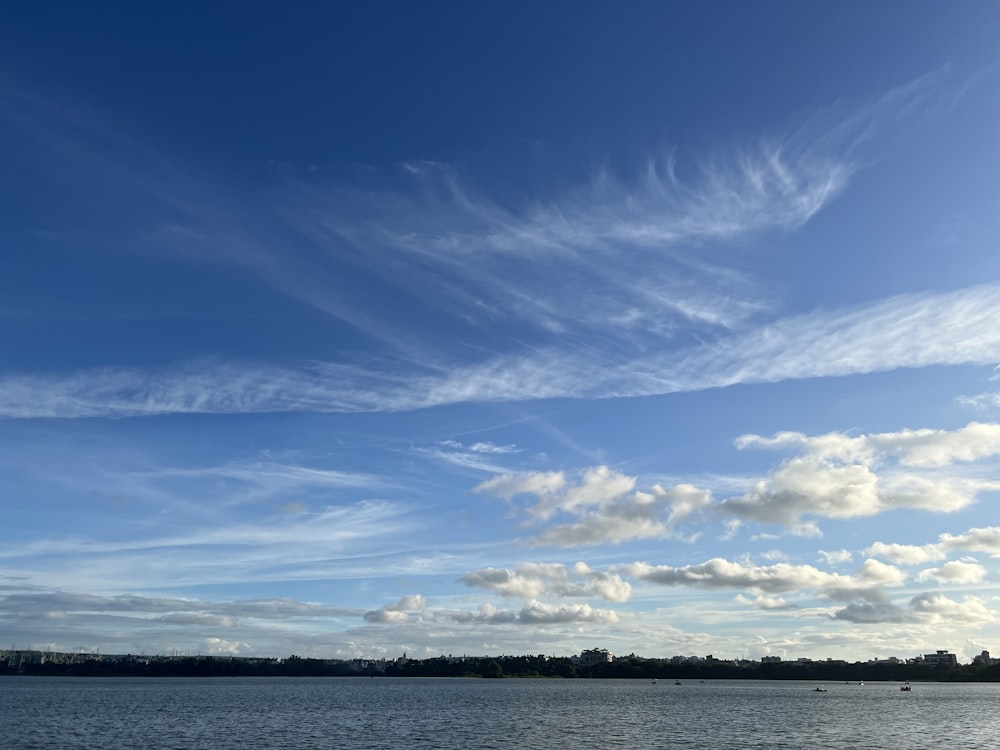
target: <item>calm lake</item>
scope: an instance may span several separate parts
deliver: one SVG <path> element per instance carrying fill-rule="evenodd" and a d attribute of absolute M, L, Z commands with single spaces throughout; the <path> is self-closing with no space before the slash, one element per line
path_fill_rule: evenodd
<path fill-rule="evenodd" d="M 822 693 L 811 683 L 748 681 L 671 682 L 592 680 L 357 678 L 78 678 L 0 677 L 0 746 L 8 750 L 92 748 L 106 750 L 218 750 L 346 748 L 435 748 L 451 750 L 478 748 L 701 748 L 714 750 L 756 748 L 990 748 L 1000 747 L 1000 685 L 914 683 L 911 692 L 901 692 L 898 683 L 828 684 Z"/>

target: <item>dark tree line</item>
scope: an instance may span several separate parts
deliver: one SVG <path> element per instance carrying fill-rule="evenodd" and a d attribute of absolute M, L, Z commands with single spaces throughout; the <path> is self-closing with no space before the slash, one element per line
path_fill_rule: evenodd
<path fill-rule="evenodd" d="M 1000 681 L 1000 665 L 963 665 L 953 668 L 908 664 L 825 662 L 793 662 L 763 663 L 744 661 L 701 660 L 690 662 L 630 657 L 585 666 L 576 664 L 571 658 L 524 655 L 453 659 L 445 657 L 387 662 L 366 662 L 302 658 L 294 656 L 284 659 L 255 659 L 207 656 L 153 659 L 129 657 L 108 657 L 68 663 L 26 660 L 15 666 L 0 661 L 0 675 L 11 674 L 82 676 L 207 677 L 336 676 L 573 678 L 697 680 L 722 679 L 746 679 L 839 681 Z"/>

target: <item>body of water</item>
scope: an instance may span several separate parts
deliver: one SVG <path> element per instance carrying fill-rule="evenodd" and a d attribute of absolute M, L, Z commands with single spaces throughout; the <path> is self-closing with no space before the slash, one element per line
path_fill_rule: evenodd
<path fill-rule="evenodd" d="M 898 683 L 828 684 L 824 693 L 808 682 L 714 681 L 684 683 L 617 680 L 350 678 L 75 678 L 13 677 L 0 679 L 0 746 L 8 750 L 98 748 L 105 750 L 219 750 L 348 748 L 355 750 L 390 748 L 460 750 L 475 748 L 589 748 L 794 749 L 865 748 L 943 748 L 994 749 L 1000 746 L 1000 685 L 915 683 L 911 692 L 902 692 Z"/>

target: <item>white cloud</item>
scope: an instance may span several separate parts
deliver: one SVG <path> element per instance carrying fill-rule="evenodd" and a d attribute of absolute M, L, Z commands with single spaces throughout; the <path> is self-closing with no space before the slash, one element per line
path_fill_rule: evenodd
<path fill-rule="evenodd" d="M 737 601 L 751 608 L 763 610 L 779 610 L 794 608 L 781 594 L 804 595 L 811 590 L 815 595 L 837 602 L 845 602 L 846 606 L 828 615 L 835 619 L 856 622 L 903 622 L 907 619 L 904 609 L 892 602 L 884 588 L 901 586 L 906 580 L 900 569 L 872 560 L 866 560 L 853 576 L 824 572 L 812 566 L 783 563 L 758 566 L 716 558 L 700 564 L 678 567 L 640 563 L 620 566 L 615 570 L 624 576 L 651 583 L 668 586 L 685 586 L 714 590 L 738 590 Z"/>
<path fill-rule="evenodd" d="M 234 655 L 239 654 L 241 650 L 249 648 L 249 644 L 238 641 L 228 641 L 215 637 L 208 637 L 204 641 L 206 647 L 205 650 L 210 654 L 229 654 Z"/>
<path fill-rule="evenodd" d="M 940 543 L 949 549 L 986 553 L 994 555 L 1000 555 L 1000 527 L 974 528 L 962 535 L 953 535 L 946 533 L 939 535 Z"/>
<path fill-rule="evenodd" d="M 488 441 L 483 442 L 476 442 L 469 445 L 468 449 L 476 453 L 497 454 L 502 455 L 520 452 L 517 446 L 512 444 L 504 445 L 498 445 Z"/>
<path fill-rule="evenodd" d="M 970 396 L 962 396 L 957 399 L 960 404 L 980 410 L 990 410 L 1000 407 L 1000 390 L 993 392 L 986 392 Z"/>
<path fill-rule="evenodd" d="M 789 526 L 794 529 L 815 528 L 809 516 L 845 519 L 869 516 L 891 509 L 906 508 L 937 512 L 954 512 L 974 502 L 980 492 L 1000 487 L 996 481 L 945 473 L 943 468 L 958 460 L 969 462 L 995 457 L 1000 425 L 970 423 L 967 427 L 952 432 L 928 430 L 853 436 L 833 433 L 812 437 L 800 433 L 782 432 L 769 438 L 756 435 L 743 435 L 735 441 L 738 448 L 765 448 L 796 451 L 800 454 L 786 460 L 748 493 L 723 501 L 723 511 L 746 519 Z"/>
<path fill-rule="evenodd" d="M 899 623 L 906 622 L 911 618 L 908 610 L 889 601 L 855 601 L 833 614 L 833 618 L 850 622 L 867 624 L 886 623 Z"/>
<path fill-rule="evenodd" d="M 873 559 L 867 559 L 859 569 L 858 574 L 859 579 L 866 583 L 877 585 L 892 586 L 899 586 L 904 582 L 905 577 L 901 571 L 894 566 L 885 564 Z"/>
<path fill-rule="evenodd" d="M 496 474 L 506 471 L 504 467 L 496 461 L 497 457 L 518 452 L 511 446 L 496 446 L 496 450 L 484 450 L 481 446 L 493 444 L 474 444 L 467 447 L 458 441 L 446 440 L 429 447 L 422 447 L 416 448 L 418 453 L 459 467 Z"/>
<path fill-rule="evenodd" d="M 993 284 L 937 295 L 904 295 L 857 308 L 788 318 L 740 334 L 684 349 L 650 354 L 632 354 L 626 349 L 596 357 L 577 350 L 562 350 L 553 345 L 495 355 L 432 372 L 411 361 L 398 361 L 378 369 L 325 363 L 297 369 L 242 362 L 195 362 L 154 372 L 137 368 L 103 368 L 62 375 L 8 374 L 0 377 L 0 416 L 8 418 L 42 418 L 129 417 L 176 413 L 333 412 L 399 411 L 475 401 L 503 401 L 566 397 L 630 397 L 703 390 L 737 384 L 844 375 L 932 365 L 990 364 L 1000 359 L 1000 334 L 993 322 L 1000 317 L 1000 285 Z M 904 345 L 920 339 L 920 348 Z"/>
<path fill-rule="evenodd" d="M 386 624 L 396 624 L 408 622 L 410 618 L 409 613 L 420 613 L 426 608 L 426 602 L 423 595 L 406 595 L 394 603 L 386 605 L 379 609 L 369 611 L 364 614 L 364 620 L 369 623 Z"/>
<path fill-rule="evenodd" d="M 764 306 L 749 296 L 746 283 L 735 274 L 713 266 L 704 250 L 695 264 L 683 258 L 689 243 L 727 240 L 768 229 L 797 229 L 844 187 L 853 167 L 804 134 L 781 143 L 761 143 L 734 155 L 706 161 L 695 179 L 686 184 L 677 175 L 673 159 L 650 159 L 638 177 L 623 181 L 604 168 L 589 184 L 519 206 L 504 206 L 470 186 L 449 165 L 423 162 L 418 170 L 407 169 L 408 183 L 399 189 L 356 191 L 348 188 L 298 184 L 284 212 L 293 227 L 337 258 L 349 256 L 392 284 L 404 283 L 425 291 L 425 297 L 452 315 L 474 321 L 514 320 L 545 332 L 616 330 L 639 338 L 669 336 L 679 324 L 711 329 L 733 327 Z"/>
<path fill-rule="evenodd" d="M 913 565 L 943 559 L 948 555 L 942 545 L 936 544 L 922 546 L 914 545 L 905 545 L 892 543 L 876 542 L 866 550 L 866 554 L 891 560 L 900 564 Z"/>
<path fill-rule="evenodd" d="M 553 523 L 529 541 L 535 545 L 571 546 L 621 542 L 632 539 L 663 538 L 675 535 L 678 526 L 711 505 L 711 493 L 684 483 L 668 489 L 655 484 L 649 491 L 635 491 L 636 478 L 613 471 L 605 466 L 596 466 L 583 472 L 576 483 L 570 483 L 562 472 L 499 476 L 480 484 L 475 491 L 509 499 L 522 494 L 535 496 L 537 501 L 523 509 L 524 516 L 530 524 L 546 523 L 554 519 L 571 519 L 565 523 Z"/>
<path fill-rule="evenodd" d="M 776 597 L 763 595 L 759 595 L 752 597 L 748 597 L 742 594 L 736 596 L 736 601 L 752 609 L 767 611 L 788 609 L 790 606 L 785 600 L 780 597 Z"/>
<path fill-rule="evenodd" d="M 27 564 L 32 571 L 32 583 L 44 586 L 69 586 L 82 590 L 106 591 L 112 581 L 116 591 L 161 587 L 216 585 L 248 580 L 267 581 L 314 580 L 372 575 L 373 570 L 405 571 L 408 564 L 406 554 L 387 559 L 354 556 L 355 552 L 415 533 L 422 521 L 408 517 L 407 508 L 382 501 L 366 501 L 340 506 L 330 506 L 311 512 L 291 514 L 276 510 L 273 515 L 253 521 L 243 520 L 238 523 L 203 523 L 204 517 L 188 519 L 193 524 L 170 536 L 157 535 L 157 531 L 170 530 L 159 522 L 145 534 L 135 534 L 123 539 L 107 539 L 83 534 L 30 541 L 2 547 L 0 557 L 12 570 Z"/>
<path fill-rule="evenodd" d="M 979 583 L 986 577 L 986 568 L 977 562 L 950 561 L 939 567 L 922 570 L 917 576 L 919 582 L 934 581 L 941 583 L 957 583 L 962 584 Z"/>
<path fill-rule="evenodd" d="M 536 569 L 530 572 L 518 572 L 504 568 L 488 568 L 471 572 L 462 577 L 461 581 L 468 586 L 491 589 L 505 596 L 513 596 L 527 598 L 535 598 L 543 594 L 549 584 L 551 576 L 540 574 Z M 565 578 L 564 574 L 558 578 Z"/>
<path fill-rule="evenodd" d="M 265 599 L 224 601 L 189 598 L 149 597 L 135 595 L 105 596 L 55 591 L 23 593 L 0 597 L 0 625 L 9 636 L 22 644 L 46 642 L 55 651 L 75 651 L 81 643 L 91 644 L 106 652 L 123 653 L 150 650 L 165 652 L 173 649 L 219 653 L 284 653 L 290 638 L 303 639 L 308 633 L 321 632 L 344 620 L 361 620 L 364 610 L 331 606 L 286 599 Z"/>
<path fill-rule="evenodd" d="M 990 622 L 996 622 L 998 618 L 996 611 L 990 608 L 981 598 L 973 596 L 964 597 L 961 603 L 939 594 L 933 593 L 925 593 L 913 598 L 911 605 L 913 611 L 921 620 L 931 623 L 957 623 L 980 624 Z"/>
<path fill-rule="evenodd" d="M 540 626 L 582 623 L 601 623 L 610 624 L 617 623 L 620 618 L 617 612 L 611 610 L 594 608 L 585 603 L 559 606 L 551 605 L 535 600 L 530 600 L 519 610 L 502 610 L 490 604 L 483 605 L 478 612 L 459 612 L 451 614 L 449 618 L 457 622 L 486 625 L 505 625 L 510 624 Z"/>
<path fill-rule="evenodd" d="M 828 565 L 834 565 L 852 562 L 853 555 L 849 550 L 841 550 L 829 551 L 819 550 L 817 553 L 824 562 Z"/>
<path fill-rule="evenodd" d="M 680 567 L 660 565 L 654 566 L 644 563 L 637 563 L 621 566 L 618 570 L 621 574 L 644 581 L 669 586 L 688 586 L 711 589 L 743 589 L 754 593 L 775 594 L 794 592 L 806 589 L 820 589 L 834 587 L 855 588 L 860 584 L 854 579 L 838 574 L 826 573 L 812 566 L 781 563 L 765 566 L 753 566 L 718 558 L 714 558 L 704 563 Z"/>
<path fill-rule="evenodd" d="M 601 170 L 587 183 L 514 204 L 465 185 L 451 167 L 424 161 L 403 164 L 407 185 L 377 190 L 288 183 L 277 206 L 247 205 L 175 158 L 158 154 L 86 107 L 12 90 L 6 113 L 46 150 L 67 154 L 79 168 L 113 175 L 158 216 L 171 215 L 171 224 L 147 229 L 169 253 L 189 261 L 222 263 L 248 269 L 279 290 L 348 323 L 382 345 L 383 359 L 364 364 L 322 363 L 299 367 L 219 360 L 189 362 L 157 370 L 109 367 L 66 373 L 5 372 L 0 379 L 0 416 L 11 418 L 118 418 L 163 414 L 400 411 L 458 403 L 566 397 L 624 397 L 700 390 L 731 385 L 947 364 L 1000 362 L 1000 286 L 991 283 L 941 294 L 905 294 L 852 307 L 773 319 L 774 307 L 744 274 L 733 269 L 723 244 L 766 230 L 790 231 L 802 226 L 833 200 L 855 171 L 858 146 L 887 124 L 935 100 L 946 71 L 938 70 L 845 113 L 843 107 L 812 116 L 798 130 L 693 161 L 694 169 L 676 170 L 673 158 L 651 158 L 629 179 Z M 413 328 L 387 316 L 383 293 L 396 283 L 443 307 L 462 325 L 511 320 L 533 331 L 514 347 L 506 336 L 446 362 L 434 358 L 427 340 L 407 334 Z M 352 286 L 342 267 L 361 265 L 379 287 L 369 298 Z M 582 350 L 564 332 L 614 337 L 618 347 Z M 481 444 L 488 454 L 507 447 Z"/>
<path fill-rule="evenodd" d="M 874 446 L 888 452 L 900 454 L 900 463 L 907 466 L 945 466 L 957 461 L 970 462 L 993 456 L 1000 455 L 1000 424 L 971 422 L 963 428 L 953 431 L 924 429 L 920 430 L 904 430 L 896 433 L 876 434 L 869 437 Z"/>
<path fill-rule="evenodd" d="M 726 500 L 722 506 L 725 511 L 744 518 L 760 522 L 795 526 L 805 514 L 834 518 L 849 518 L 873 515 L 880 511 L 876 475 L 866 466 L 855 465 L 841 466 L 818 465 L 806 459 L 792 459 L 776 470 L 767 481 L 762 481 L 750 492 L 743 496 Z"/>
<path fill-rule="evenodd" d="M 962 475 L 948 471 L 947 464 L 955 460 L 980 463 L 993 458 L 994 425 L 973 424 L 957 431 L 933 433 L 908 431 L 854 436 L 835 432 L 814 437 L 785 431 L 771 437 L 744 435 L 735 440 L 738 449 L 761 448 L 796 452 L 743 494 L 715 501 L 710 491 L 687 484 L 636 490 L 637 479 L 598 465 L 586 470 L 573 480 L 563 472 L 499 475 L 478 485 L 475 491 L 511 500 L 524 494 L 536 500 L 518 509 L 529 524 L 546 526 L 528 542 L 535 545 L 575 546 L 672 537 L 683 538 L 682 526 L 713 511 L 742 520 L 783 526 L 788 533 L 801 536 L 821 536 L 817 518 L 854 519 L 902 508 L 942 513 L 958 511 L 974 502 L 981 492 L 1000 488 L 1000 482 L 968 475 L 978 467 L 964 467 Z M 876 547 L 879 556 L 903 555 L 905 550 Z M 912 439 L 915 434 L 924 435 L 916 444 Z"/>
<path fill-rule="evenodd" d="M 506 568 L 486 568 L 468 573 L 460 579 L 467 586 L 492 590 L 503 595 L 535 600 L 544 595 L 563 597 L 598 597 L 609 601 L 624 602 L 630 598 L 631 586 L 617 575 L 593 570 L 581 562 L 570 568 L 560 564 L 548 564 L 526 563 L 514 570 Z"/>
<path fill-rule="evenodd" d="M 569 605 L 555 606 L 536 601 L 529 601 L 519 613 L 519 620 L 526 624 L 542 624 L 588 622 L 617 623 L 620 619 L 618 613 L 612 610 L 594 608 L 585 603 Z"/>
<path fill-rule="evenodd" d="M 911 565 L 944 560 L 950 552 L 977 552 L 1000 556 L 1000 527 L 970 528 L 966 533 L 957 535 L 946 533 L 940 534 L 937 542 L 924 545 L 906 545 L 877 542 L 870 546 L 866 553 L 873 556 L 889 559 L 898 563 Z"/>
<path fill-rule="evenodd" d="M 475 488 L 476 492 L 487 494 L 506 499 L 510 499 L 518 495 L 527 494 L 533 494 L 545 497 L 561 490 L 565 485 L 565 475 L 561 472 L 548 472 L 546 473 L 535 473 L 497 476 L 483 482 Z"/>

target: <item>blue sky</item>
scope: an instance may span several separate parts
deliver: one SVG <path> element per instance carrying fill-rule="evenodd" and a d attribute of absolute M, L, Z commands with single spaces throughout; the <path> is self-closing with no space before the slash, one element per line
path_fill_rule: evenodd
<path fill-rule="evenodd" d="M 994 43 L 1000 8 L 993 3 L 465 3 L 127 4 L 17 3 L 0 30 L 0 481 L 6 542 L 0 547 L 0 636 L 21 648 L 325 657 L 573 652 L 597 646 L 619 653 L 869 659 L 951 649 L 965 660 L 985 649 L 1000 651 L 1000 384 L 1000 60 Z"/>

